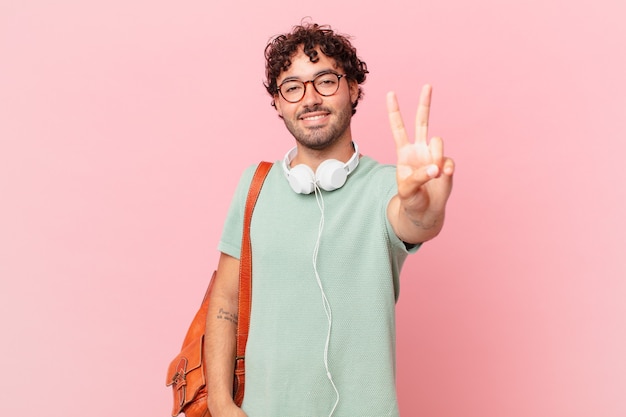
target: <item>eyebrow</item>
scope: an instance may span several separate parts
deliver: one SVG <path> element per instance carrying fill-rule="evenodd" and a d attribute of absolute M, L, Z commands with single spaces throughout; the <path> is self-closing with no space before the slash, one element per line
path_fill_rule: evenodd
<path fill-rule="evenodd" d="M 328 73 L 333 73 L 337 74 L 336 70 L 330 69 L 325 69 L 319 71 L 313 75 L 313 77 L 309 80 L 311 80 L 321 75 Z M 291 76 L 284 79 L 279 83 L 276 83 L 279 85 L 284 83 L 284 82 L 296 80 L 301 81 L 303 80 L 299 77 L 295 76 Z"/>

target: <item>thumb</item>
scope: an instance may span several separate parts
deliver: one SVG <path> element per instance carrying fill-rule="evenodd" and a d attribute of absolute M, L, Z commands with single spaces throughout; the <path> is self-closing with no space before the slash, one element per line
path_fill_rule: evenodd
<path fill-rule="evenodd" d="M 415 170 L 408 166 L 397 166 L 398 190 L 400 195 L 407 196 L 416 193 L 418 189 L 432 179 L 437 178 L 440 174 L 440 170 L 438 166 L 434 164 L 430 164 Z"/>

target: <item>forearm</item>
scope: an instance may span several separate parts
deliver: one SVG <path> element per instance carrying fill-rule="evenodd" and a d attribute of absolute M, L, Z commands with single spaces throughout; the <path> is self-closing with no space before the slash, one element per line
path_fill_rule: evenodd
<path fill-rule="evenodd" d="M 232 304 L 229 300 L 222 297 L 212 297 L 210 301 L 207 322 L 205 341 L 205 357 L 211 358 L 206 369 L 208 390 L 211 394 L 208 398 L 208 408 L 214 416 L 218 408 L 233 402 L 232 390 L 233 386 L 233 374 L 236 345 L 236 317 L 237 305 Z"/>
<path fill-rule="evenodd" d="M 207 399 L 207 404 L 212 416 L 220 416 L 220 411 L 233 406 L 233 374 L 236 351 L 236 335 L 238 315 L 238 260 L 222 254 L 213 288 L 211 292 L 206 324 L 206 334 L 204 343 L 205 357 L 212 359 L 207 363 L 206 373 L 208 390 L 211 394 Z"/>
<path fill-rule="evenodd" d="M 445 210 L 433 210 L 429 209 L 419 210 L 412 210 L 403 205 L 399 197 L 395 196 L 388 205 L 388 216 L 396 234 L 402 241 L 411 244 L 418 244 L 429 240 L 437 236 L 443 228 L 445 217 Z"/>

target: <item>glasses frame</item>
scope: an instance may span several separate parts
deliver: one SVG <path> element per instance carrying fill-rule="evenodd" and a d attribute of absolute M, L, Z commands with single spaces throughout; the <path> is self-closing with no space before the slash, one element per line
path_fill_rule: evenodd
<path fill-rule="evenodd" d="M 342 78 L 347 77 L 347 74 L 340 74 L 333 71 L 326 71 L 319 74 L 312 79 L 307 81 L 303 81 L 295 79 L 292 79 L 284 81 L 279 85 L 277 87 L 278 92 L 282 98 L 286 101 L 290 103 L 297 103 L 301 101 L 305 97 L 306 93 L 307 84 L 311 84 L 315 92 L 323 97 L 327 97 L 332 96 L 338 92 L 340 86 L 340 82 Z M 329 94 L 324 94 L 318 91 L 314 81 L 320 77 L 324 76 L 329 74 L 332 74 L 338 77 L 337 85 L 337 89 L 333 93 Z M 303 91 L 302 95 L 298 100 L 294 101 L 287 99 L 283 94 L 281 87 L 286 83 L 295 81 L 299 82 L 303 84 Z"/>

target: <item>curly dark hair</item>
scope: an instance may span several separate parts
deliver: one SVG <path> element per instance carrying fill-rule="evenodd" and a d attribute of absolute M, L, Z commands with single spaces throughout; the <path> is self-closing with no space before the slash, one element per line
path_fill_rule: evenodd
<path fill-rule="evenodd" d="M 319 60 L 317 48 L 328 57 L 334 59 L 339 67 L 346 73 L 347 78 L 354 80 L 360 85 L 364 82 L 368 72 L 366 63 L 358 58 L 356 50 L 350 42 L 348 37 L 337 33 L 328 26 L 311 23 L 305 23 L 294 27 L 291 33 L 279 35 L 270 40 L 265 49 L 266 67 L 266 81 L 264 85 L 271 96 L 275 97 L 278 92 L 277 79 L 282 72 L 288 70 L 291 64 L 291 60 L 301 45 L 304 49 L 304 53 L 310 58 L 311 62 L 315 62 Z M 352 115 L 356 112 L 357 103 L 363 96 L 363 89 L 359 86 L 357 99 L 352 106 Z M 274 100 L 271 105 L 275 106 Z"/>

